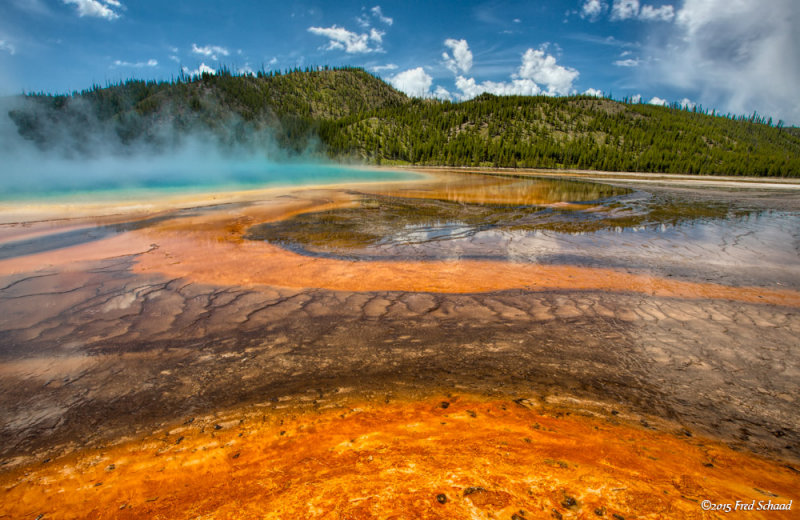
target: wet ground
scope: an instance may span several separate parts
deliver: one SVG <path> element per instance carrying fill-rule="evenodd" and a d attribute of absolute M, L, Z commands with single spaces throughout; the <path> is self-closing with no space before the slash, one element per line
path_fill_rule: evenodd
<path fill-rule="evenodd" d="M 354 399 L 376 409 L 399 398 L 409 407 L 434 395 L 512 402 L 594 403 L 577 406 L 625 423 L 638 432 L 656 430 L 680 439 L 713 438 L 774 469 L 788 482 L 800 483 L 800 358 L 798 352 L 800 293 L 798 222 L 800 191 L 758 188 L 716 188 L 615 182 L 615 187 L 564 183 L 537 185 L 526 179 L 470 176 L 446 177 L 406 187 L 340 188 L 288 191 L 242 202 L 150 215 L 107 216 L 102 219 L 4 225 L 0 267 L 0 456 L 8 484 L 29 464 L 150 436 L 168 426 L 219 413 L 243 418 L 252 405 L 277 414 L 285 408 L 313 414 Z M 504 499 L 491 514 L 505 514 L 512 501 Z M 578 510 L 553 504 L 565 516 Z M 576 435 L 577 446 L 590 441 Z"/>

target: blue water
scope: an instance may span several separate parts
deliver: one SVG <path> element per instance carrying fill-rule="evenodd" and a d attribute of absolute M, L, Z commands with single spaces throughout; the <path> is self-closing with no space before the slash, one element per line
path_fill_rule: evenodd
<path fill-rule="evenodd" d="M 321 163 L 273 162 L 260 158 L 245 159 L 197 158 L 182 154 L 177 157 L 152 159 L 141 157 L 128 160 L 118 159 L 102 159 L 87 161 L 68 160 L 8 163 L 4 166 L 0 180 L 0 201 L 85 201 L 138 199 L 151 196 L 166 196 L 174 194 L 236 191 L 289 186 L 379 181 L 400 181 L 420 178 L 420 174 L 411 172 L 368 169 Z"/>

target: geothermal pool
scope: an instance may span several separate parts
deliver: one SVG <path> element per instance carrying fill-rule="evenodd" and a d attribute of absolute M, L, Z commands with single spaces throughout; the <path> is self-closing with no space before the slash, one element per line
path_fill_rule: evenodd
<path fill-rule="evenodd" d="M 6 203 L 0 211 L 0 478 L 4 491 L 0 516 L 43 518 L 276 518 L 299 517 L 396 518 L 723 517 L 703 504 L 797 502 L 800 485 L 800 365 L 797 336 L 800 331 L 800 185 L 787 183 L 531 172 L 380 171 L 374 175 L 361 170 L 318 181 L 337 183 L 206 192 L 179 189 L 156 198 L 68 202 L 49 198 Z M 791 518 L 791 511 L 755 511 L 750 517 Z"/>

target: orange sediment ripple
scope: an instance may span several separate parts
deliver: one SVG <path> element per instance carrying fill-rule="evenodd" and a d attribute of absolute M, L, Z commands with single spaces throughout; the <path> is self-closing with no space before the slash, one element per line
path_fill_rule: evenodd
<path fill-rule="evenodd" d="M 716 504 L 792 504 L 793 511 L 751 511 L 746 518 L 790 518 L 796 513 L 800 476 L 795 470 L 703 439 L 625 424 L 614 417 L 605 418 L 574 410 L 537 408 L 530 403 L 457 396 L 389 403 L 357 402 L 312 412 L 270 411 L 255 407 L 210 419 L 202 419 L 108 448 L 78 452 L 50 462 L 17 468 L 0 475 L 3 497 L 0 503 L 0 517 L 67 519 L 205 518 L 209 519 L 366 518 L 495 518 L 499 519 L 568 518 L 725 518 L 725 512 L 703 512 L 704 499 Z"/>
<path fill-rule="evenodd" d="M 601 268 L 591 268 L 566 265 L 544 265 L 475 260 L 439 261 L 358 261 L 304 256 L 267 243 L 212 238 L 211 234 L 184 232 L 144 231 L 152 237 L 144 242 L 158 243 L 158 248 L 140 256 L 134 270 L 140 272 L 158 272 L 170 277 L 181 277 L 205 283 L 228 285 L 265 285 L 298 288 L 320 288 L 349 291 L 408 291 L 454 293 L 486 292 L 519 288 L 536 291 L 560 289 L 569 290 L 595 290 L 639 293 L 658 296 L 694 299 L 723 299 L 753 303 L 800 306 L 800 293 L 789 290 L 777 290 L 755 287 L 735 287 L 668 279 Z"/>

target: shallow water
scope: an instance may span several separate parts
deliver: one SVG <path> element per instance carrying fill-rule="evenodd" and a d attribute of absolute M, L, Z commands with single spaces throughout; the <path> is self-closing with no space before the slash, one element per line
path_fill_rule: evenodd
<path fill-rule="evenodd" d="M 725 283 L 800 287 L 800 214 L 754 208 L 727 200 L 690 200 L 678 194 L 658 195 L 595 183 L 551 180 L 480 177 L 440 190 L 409 190 L 386 194 L 362 194 L 356 206 L 301 214 L 285 220 L 253 226 L 245 237 L 254 240 L 263 240 L 305 255 L 364 260 L 435 260 L 486 259 L 520 263 L 579 265 L 651 272 L 660 276 L 679 276 Z"/>
<path fill-rule="evenodd" d="M 224 191 L 248 190 L 265 188 L 358 182 L 411 180 L 421 178 L 420 174 L 407 171 L 377 170 L 322 163 L 278 162 L 255 158 L 232 160 L 213 159 L 206 161 L 193 157 L 156 158 L 150 161 L 139 158 L 110 160 L 104 159 L 81 161 L 42 161 L 34 164 L 13 162 L 4 166 L 7 173 L 0 183 L 0 201 L 93 202 L 100 200 L 143 200 L 149 197 Z"/>

